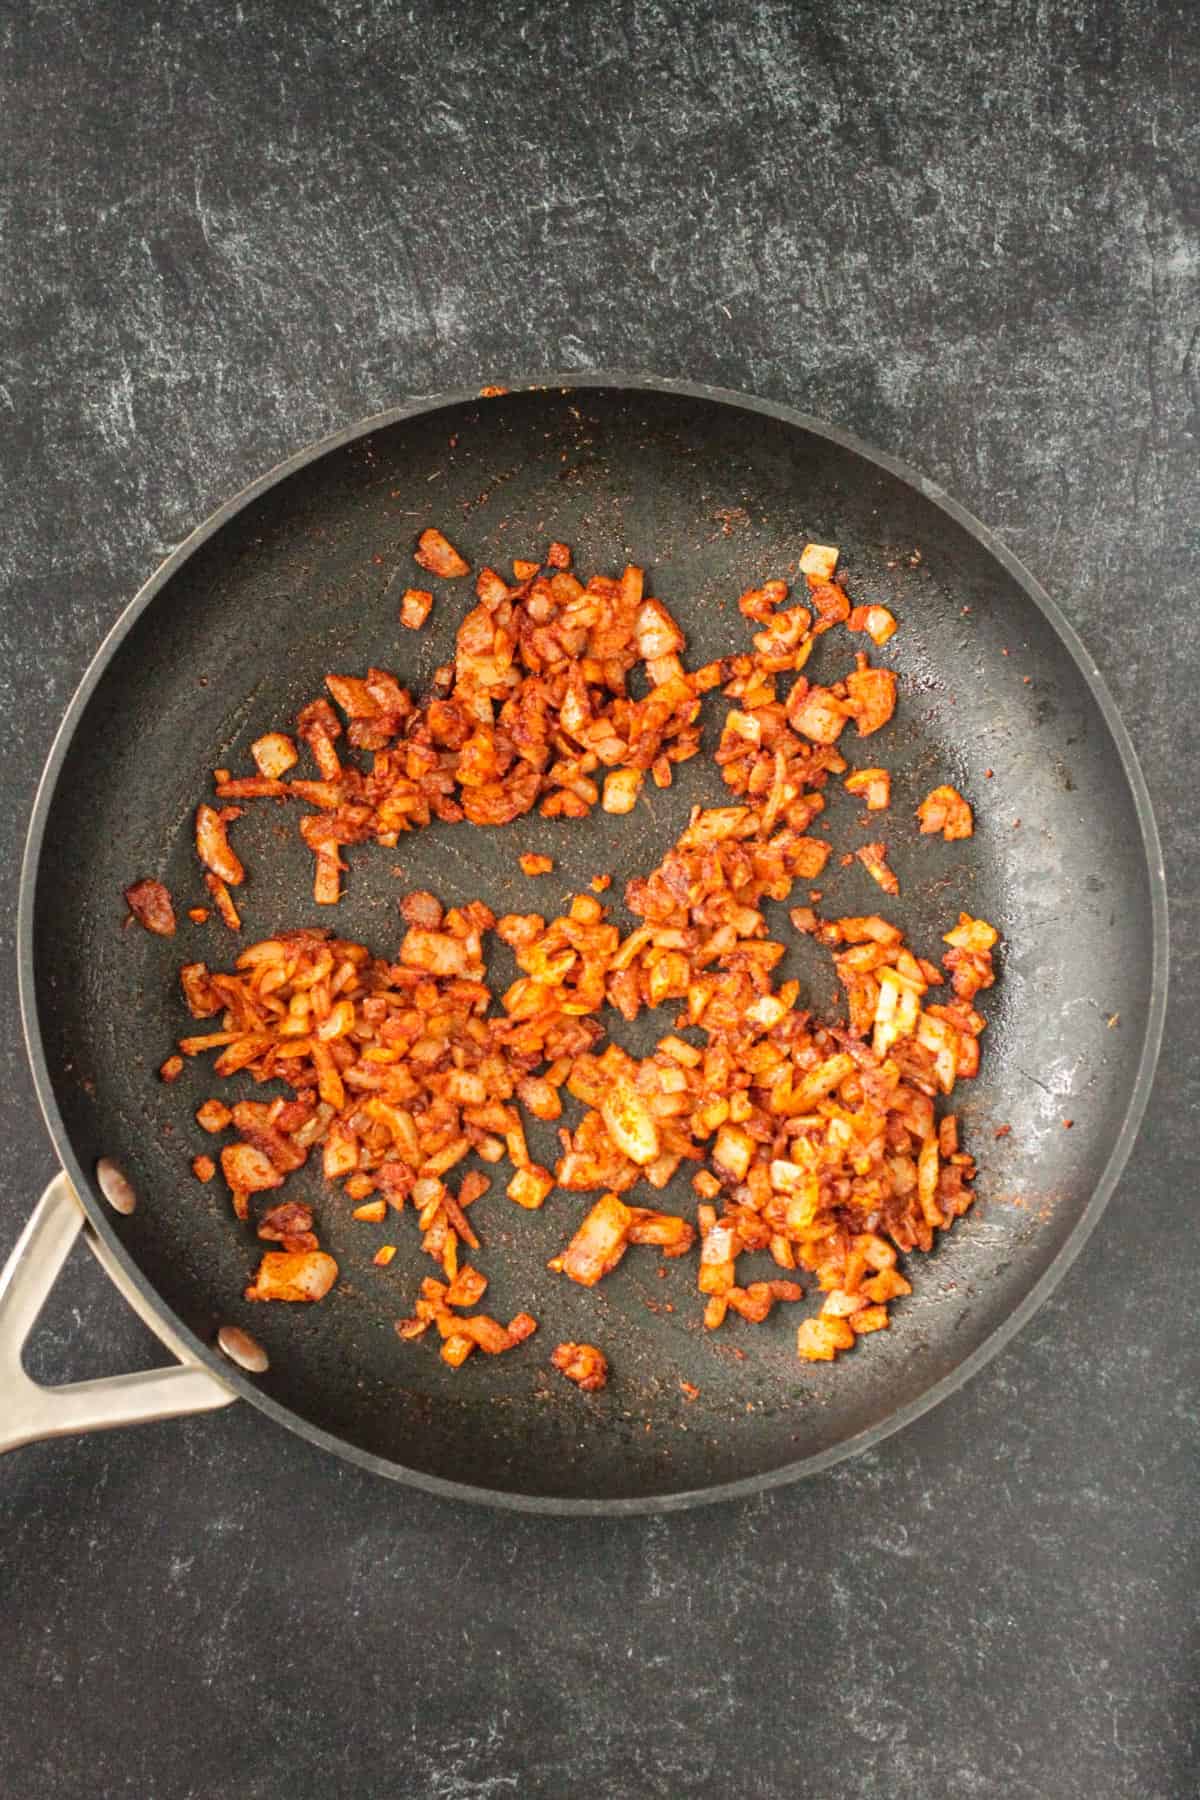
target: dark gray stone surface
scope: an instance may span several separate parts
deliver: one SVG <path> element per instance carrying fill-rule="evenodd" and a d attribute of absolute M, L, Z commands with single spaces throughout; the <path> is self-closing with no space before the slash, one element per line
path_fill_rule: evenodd
<path fill-rule="evenodd" d="M 756 1503 L 622 1526 L 490 1516 L 393 1488 L 328 1461 L 247 1411 L 28 1449 L 0 1465 L 0 1789 L 14 1800 L 222 1795 L 677 1796 L 732 1790 L 752 1796 L 1184 1797 L 1197 1791 L 1195 1228 L 1197 816 L 1193 798 L 1200 363 L 1196 12 L 1186 3 L 903 5 L 419 5 L 87 6 L 12 8 L 0 23 L 3 481 L 4 953 L 8 964 L 19 845 L 36 776 L 62 708 L 105 628 L 164 551 L 225 496 L 297 444 L 412 393 L 566 365 L 641 368 L 771 394 L 838 421 L 927 470 L 995 526 L 1042 577 L 1080 628 L 1124 709 L 1158 806 L 1175 912 L 1175 980 L 1166 1061 L 1132 1167 L 1083 1258 L 1035 1322 L 968 1390 L 866 1459 Z M 96 1270 L 77 1257 L 50 1308 L 34 1364 L 58 1376 L 155 1361 L 156 1348 Z M 0 1252 L 7 1252 L 54 1160 L 36 1114 L 9 980 L 0 1035 Z"/>

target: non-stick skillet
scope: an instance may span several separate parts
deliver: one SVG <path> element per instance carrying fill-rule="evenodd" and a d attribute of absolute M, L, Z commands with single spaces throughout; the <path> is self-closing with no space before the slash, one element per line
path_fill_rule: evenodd
<path fill-rule="evenodd" d="M 41 781 L 20 891 L 20 986 L 31 1064 L 62 1168 L 11 1259 L 0 1293 L 4 1444 L 249 1400 L 274 1420 L 371 1469 L 442 1493 L 544 1511 L 617 1513 L 677 1506 L 781 1483 L 878 1441 L 952 1390 L 1004 1343 L 1055 1285 L 1093 1227 L 1132 1149 L 1158 1047 L 1167 984 L 1164 881 L 1151 807 L 1128 740 L 1090 656 L 1037 584 L 987 531 L 928 482 L 838 431 L 786 409 L 697 386 L 585 376 L 499 394 L 420 400 L 305 450 L 221 509 L 168 559 L 113 628 L 71 704 Z M 189 818 L 218 764 L 248 770 L 248 742 L 321 691 L 324 673 L 382 663 L 418 687 L 448 654 L 465 587 L 443 586 L 430 631 L 415 638 L 395 622 L 417 531 L 434 522 L 478 565 L 541 552 L 550 538 L 566 539 L 587 572 L 641 562 L 685 626 L 696 661 L 745 644 L 735 595 L 788 567 L 807 538 L 838 543 L 851 593 L 890 605 L 903 624 L 886 657 L 902 674 L 901 709 L 879 745 L 895 779 L 886 835 L 903 894 L 890 911 L 925 955 L 963 907 L 998 924 L 1006 941 L 976 1082 L 959 1089 L 963 1133 L 981 1165 L 977 1207 L 913 1270 L 914 1296 L 894 1308 L 894 1325 L 830 1367 L 796 1362 L 793 1317 L 703 1332 L 691 1265 L 631 1256 L 597 1291 L 580 1291 L 544 1268 L 580 1216 L 581 1199 L 560 1194 L 534 1216 L 498 1197 L 479 1204 L 493 1312 L 533 1311 L 542 1329 L 521 1352 L 449 1370 L 427 1344 L 401 1344 L 393 1331 L 424 1268 L 410 1236 L 388 1271 L 370 1262 L 381 1233 L 352 1222 L 307 1169 L 289 1190 L 316 1200 L 322 1237 L 344 1274 L 319 1307 L 249 1306 L 239 1297 L 261 1247 L 233 1219 L 219 1182 L 199 1187 L 187 1166 L 202 1144 L 190 1114 L 215 1083 L 198 1061 L 173 1088 L 154 1075 L 186 1024 L 175 969 L 191 956 L 222 966 L 237 948 L 216 920 L 164 941 L 123 925 L 122 889 L 143 874 L 165 879 L 181 907 L 198 897 Z M 501 832 L 440 824 L 390 852 L 366 846 L 355 854 L 336 928 L 391 952 L 400 936 L 396 900 L 410 887 L 541 911 L 603 870 L 622 882 L 659 859 L 694 801 L 722 795 L 710 757 L 700 756 L 629 818 L 547 823 L 534 815 Z M 20 1343 L 79 1228 L 126 1295 L 180 1359 L 181 1367 L 49 1392 L 19 1371 Z M 317 918 L 295 812 L 266 804 L 238 824 L 245 940 Z M 977 835 L 966 845 L 916 838 L 910 809 L 939 780 L 959 785 L 976 804 Z M 603 1395 L 584 1397 L 546 1367 L 550 1347 L 564 1337 L 594 1339 L 609 1351 L 615 1375 Z M 835 856 L 823 882 L 826 912 L 867 911 L 879 898 L 860 866 L 842 871 Z M 270 1353 L 269 1371 L 248 1376 L 214 1348 L 222 1323 L 247 1325 Z M 101 1157 L 116 1159 L 141 1199 L 130 1217 L 110 1210 L 95 1181 Z M 792 956 L 817 1005 L 834 1004 L 828 962 L 804 941 Z M 556 858 L 555 876 L 527 882 L 516 857 L 534 846 Z M 860 841 L 851 802 L 829 812 L 835 846 Z M 851 658 L 840 632 L 821 645 L 823 671 Z M 628 1049 L 645 1048 L 636 1028 L 617 1029 Z"/>

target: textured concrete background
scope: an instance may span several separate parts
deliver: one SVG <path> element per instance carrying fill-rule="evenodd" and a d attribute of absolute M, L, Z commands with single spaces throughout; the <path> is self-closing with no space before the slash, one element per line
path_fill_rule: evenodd
<path fill-rule="evenodd" d="M 106 626 L 163 553 L 225 496 L 301 442 L 410 394 L 547 367 L 606 365 L 691 376 L 792 401 L 913 460 L 999 529 L 1075 619 L 1123 707 L 1159 808 L 1175 910 L 1175 982 L 1167 1061 L 1132 1168 L 1081 1262 L 1023 1336 L 964 1392 L 870 1457 L 756 1503 L 624 1526 L 492 1517 L 394 1489 L 324 1459 L 248 1411 L 26 1450 L 0 1466 L 0 1787 L 8 1796 L 427 1795 L 443 1800 L 711 1794 L 1177 1798 L 1200 1783 L 1194 1675 L 1196 1555 L 1195 1175 L 1198 825 L 1191 787 L 1198 652 L 1200 31 L 1188 0 L 1058 4 L 580 5 L 84 5 L 12 7 L 0 22 L 2 619 L 0 714 L 7 723 L 2 922 L 8 968 L 18 852 L 35 780 L 61 710 Z M 99 1274 L 77 1258 L 49 1311 L 36 1366 L 61 1376 L 155 1360 L 154 1347 Z M 9 979 L 0 1042 L 0 1252 L 7 1251 L 54 1160 L 34 1108 Z"/>

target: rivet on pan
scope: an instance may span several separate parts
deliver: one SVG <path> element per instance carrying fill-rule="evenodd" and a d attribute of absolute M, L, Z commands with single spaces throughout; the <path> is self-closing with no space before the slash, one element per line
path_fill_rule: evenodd
<path fill-rule="evenodd" d="M 103 1157 L 96 1164 L 96 1177 L 102 1193 L 115 1212 L 127 1216 L 135 1211 L 138 1198 L 135 1190 L 122 1170 L 112 1158 Z"/>
<path fill-rule="evenodd" d="M 256 1374 L 266 1372 L 270 1366 L 267 1352 L 248 1332 L 238 1326 L 226 1325 L 221 1327 L 217 1335 L 217 1345 L 229 1359 L 248 1372 Z"/>

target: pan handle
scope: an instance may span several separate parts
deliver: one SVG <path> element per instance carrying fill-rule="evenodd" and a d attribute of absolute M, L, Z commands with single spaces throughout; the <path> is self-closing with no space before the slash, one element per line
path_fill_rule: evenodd
<path fill-rule="evenodd" d="M 24 1344 L 80 1231 L 111 1276 L 117 1269 L 91 1228 L 65 1173 L 51 1180 L 0 1276 L 0 1453 L 43 1439 L 66 1434 L 92 1431 L 219 1408 L 237 1398 L 158 1321 L 123 1279 L 117 1283 L 143 1319 L 180 1360 L 177 1366 L 45 1388 L 28 1375 L 21 1360 Z"/>

